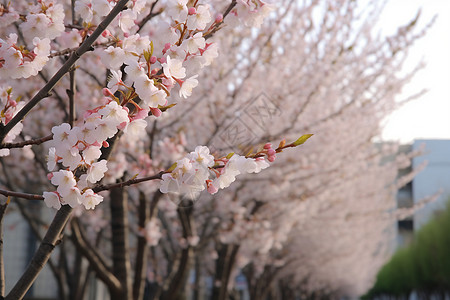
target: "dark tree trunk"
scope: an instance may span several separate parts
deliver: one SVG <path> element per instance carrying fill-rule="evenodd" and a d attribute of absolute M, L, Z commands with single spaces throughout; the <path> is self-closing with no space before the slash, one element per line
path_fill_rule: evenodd
<path fill-rule="evenodd" d="M 218 253 L 218 258 L 216 261 L 216 268 L 212 294 L 212 299 L 217 300 L 226 300 L 228 296 L 228 289 L 227 289 L 231 274 L 239 248 L 239 245 L 227 245 L 221 244 Z"/>
<path fill-rule="evenodd" d="M 112 244 L 113 272 L 121 284 L 121 290 L 110 290 L 112 300 L 117 300 L 132 299 L 131 267 L 129 257 L 129 226 L 127 213 L 128 212 L 127 194 L 123 188 L 113 188 L 110 193 L 111 222 L 112 236 Z"/>

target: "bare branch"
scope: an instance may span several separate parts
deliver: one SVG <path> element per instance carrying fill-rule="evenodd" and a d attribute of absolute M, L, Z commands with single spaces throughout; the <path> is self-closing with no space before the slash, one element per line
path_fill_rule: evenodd
<path fill-rule="evenodd" d="M 21 148 L 28 145 L 38 145 L 43 143 L 52 139 L 53 135 L 54 134 L 51 134 L 42 138 L 29 140 L 24 141 L 15 143 L 10 143 L 0 144 L 0 149 L 3 148 L 9 148 L 7 149 L 16 148 Z"/>

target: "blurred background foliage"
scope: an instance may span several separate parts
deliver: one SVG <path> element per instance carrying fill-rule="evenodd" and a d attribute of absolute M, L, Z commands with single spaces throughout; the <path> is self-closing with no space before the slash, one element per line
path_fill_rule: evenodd
<path fill-rule="evenodd" d="M 438 299 L 443 298 L 450 294 L 450 237 L 449 233 L 450 229 L 450 201 L 446 209 L 438 213 L 429 223 L 424 226 L 415 234 L 413 242 L 408 246 L 400 249 L 396 252 L 388 263 L 384 265 L 377 275 L 376 281 L 373 287 L 362 299 L 371 299 L 383 296 L 408 297 L 414 292 L 419 298 L 428 299 L 431 297 Z"/>

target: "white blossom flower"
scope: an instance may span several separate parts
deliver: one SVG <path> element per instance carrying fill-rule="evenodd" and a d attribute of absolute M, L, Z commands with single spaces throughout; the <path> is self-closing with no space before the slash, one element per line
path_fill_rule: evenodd
<path fill-rule="evenodd" d="M 65 143 L 69 146 L 73 146 L 77 143 L 78 139 L 76 132 L 71 130 L 71 126 L 67 123 L 62 123 L 62 124 L 58 126 L 54 126 L 51 130 L 53 134 L 53 142 L 57 147 L 64 143 Z"/>
<path fill-rule="evenodd" d="M 62 207 L 61 206 L 60 198 L 57 193 L 53 192 L 44 192 L 43 195 L 46 206 L 50 208 L 52 207 L 58 210 Z"/>
<path fill-rule="evenodd" d="M 183 82 L 179 91 L 179 96 L 185 98 L 186 98 L 192 95 L 192 91 L 198 84 L 198 80 L 196 79 L 198 76 L 199 75 L 194 75 Z"/>
<path fill-rule="evenodd" d="M 102 62 L 107 68 L 114 69 L 119 69 L 122 65 L 124 62 L 124 51 L 122 48 L 118 47 L 109 46 L 109 47 L 105 49 L 100 52 L 100 58 Z"/>
<path fill-rule="evenodd" d="M 187 157 L 192 161 L 194 161 L 197 163 L 206 167 L 212 167 L 214 164 L 214 156 L 210 155 L 210 151 L 208 147 L 204 146 L 197 146 L 194 151 L 190 153 Z"/>
<path fill-rule="evenodd" d="M 180 22 L 184 22 L 186 19 L 188 14 L 188 10 L 187 5 L 188 0 L 169 0 L 167 4 L 167 12 L 170 17 L 174 20 Z"/>
<path fill-rule="evenodd" d="M 157 108 L 159 104 L 160 105 L 162 106 L 166 104 L 167 100 L 167 94 L 162 90 L 158 90 L 152 94 L 150 95 L 152 96 L 143 99 L 143 100 L 148 106 L 152 108 Z"/>
<path fill-rule="evenodd" d="M 100 161 L 92 164 L 89 168 L 87 172 L 87 181 L 94 183 L 98 182 L 99 180 L 103 178 L 105 172 L 108 170 L 107 166 L 107 162 L 106 160 L 102 160 Z"/>
<path fill-rule="evenodd" d="M 123 123 L 127 123 L 129 122 L 128 113 L 125 109 L 114 101 L 112 101 L 109 103 L 103 108 L 98 111 L 99 114 L 103 116 L 103 122 L 108 123 L 108 125 L 112 127 L 116 126 L 116 127 Z"/>
<path fill-rule="evenodd" d="M 70 170 L 73 170 L 77 168 L 81 163 L 81 159 L 82 159 L 80 154 L 78 148 L 74 147 L 68 147 L 64 145 L 56 148 L 56 154 L 62 158 L 62 164 L 66 167 L 70 168 Z"/>
<path fill-rule="evenodd" d="M 184 67 L 182 65 L 182 61 L 177 59 L 171 59 L 170 56 L 167 56 L 166 61 L 167 62 L 162 64 L 164 75 L 168 78 L 173 77 L 177 79 L 181 79 L 185 77 L 186 75 L 186 71 Z"/>
<path fill-rule="evenodd" d="M 114 70 L 110 70 L 111 74 L 111 75 L 109 78 L 109 80 L 107 86 L 110 90 L 113 94 L 114 93 L 118 90 L 119 84 L 123 83 L 122 80 L 122 73 L 120 70 L 116 71 Z"/>
<path fill-rule="evenodd" d="M 145 102 L 147 102 L 147 99 L 151 97 L 154 93 L 158 92 L 158 88 L 156 87 L 155 86 L 153 80 L 150 80 L 147 75 L 143 74 L 135 79 L 134 85 L 136 93 L 140 96 L 139 97 Z M 154 107 L 156 106 L 151 106 Z"/>
<path fill-rule="evenodd" d="M 211 15 L 209 10 L 209 6 L 205 5 L 199 5 L 197 9 L 196 8 L 196 13 L 193 15 L 188 16 L 187 22 L 187 26 L 189 30 L 204 30 L 206 26 L 211 20 Z"/>
<path fill-rule="evenodd" d="M 58 159 L 56 155 L 56 151 L 55 147 L 50 147 L 49 149 L 49 153 L 47 159 L 47 165 L 48 171 L 52 171 L 55 169 Z"/>
<path fill-rule="evenodd" d="M 92 2 L 92 10 L 99 16 L 103 16 L 101 17 L 108 15 L 112 8 L 113 7 L 110 1 L 104 0 L 96 0 Z"/>
<path fill-rule="evenodd" d="M 184 40 L 181 46 L 184 49 L 188 52 L 192 54 L 194 54 L 198 52 L 199 48 L 204 48 L 206 44 L 205 40 L 202 33 L 200 31 L 188 39 Z"/>
<path fill-rule="evenodd" d="M 122 30 L 125 33 L 129 33 L 134 26 L 135 28 L 135 21 L 137 17 L 137 13 L 132 10 L 128 9 L 126 10 L 125 10 L 120 13 L 118 18 L 119 22 L 119 26 Z"/>
<path fill-rule="evenodd" d="M 63 197 L 69 193 L 71 188 L 76 186 L 76 181 L 72 172 L 70 171 L 64 170 L 60 170 L 52 173 L 51 183 L 56 186 L 58 186 L 57 190 L 59 194 Z"/>
<path fill-rule="evenodd" d="M 94 209 L 95 207 L 96 206 L 103 201 L 103 197 L 95 193 L 94 193 L 92 189 L 87 189 L 82 195 L 81 199 L 81 203 L 85 206 L 85 209 Z"/>
<path fill-rule="evenodd" d="M 146 133 L 145 129 L 147 125 L 146 121 L 142 119 L 136 119 L 131 122 L 125 127 L 123 131 L 130 139 L 135 140 L 139 139 L 146 135 Z"/>
<path fill-rule="evenodd" d="M 74 187 L 70 188 L 70 189 L 67 194 L 63 196 L 63 199 L 62 199 L 65 204 L 67 204 L 73 208 L 74 208 L 80 205 L 81 203 L 82 198 L 83 198 L 79 189 L 80 188 Z"/>
<path fill-rule="evenodd" d="M 77 0 L 79 1 L 75 1 L 75 12 L 79 15 L 84 19 L 84 21 L 88 23 L 92 21 L 93 15 L 92 4 L 91 0 Z"/>
<path fill-rule="evenodd" d="M 91 145 L 83 150 L 83 157 L 84 161 L 88 164 L 90 164 L 101 156 L 101 151 L 99 146 L 95 146 Z"/>

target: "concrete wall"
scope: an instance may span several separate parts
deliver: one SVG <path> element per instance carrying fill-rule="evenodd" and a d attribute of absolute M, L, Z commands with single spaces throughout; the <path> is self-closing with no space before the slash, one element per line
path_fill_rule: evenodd
<path fill-rule="evenodd" d="M 444 208 L 450 196 L 450 140 L 416 140 L 413 145 L 413 150 L 418 150 L 423 143 L 425 146 L 425 153 L 422 155 L 413 159 L 413 168 L 415 169 L 426 161 L 427 167 L 415 177 L 412 184 L 412 191 L 414 203 L 418 203 L 419 201 L 440 191 L 443 192 L 436 201 L 429 203 L 424 207 L 415 213 L 414 218 L 414 230 L 417 230 L 431 219 L 437 211 Z"/>

